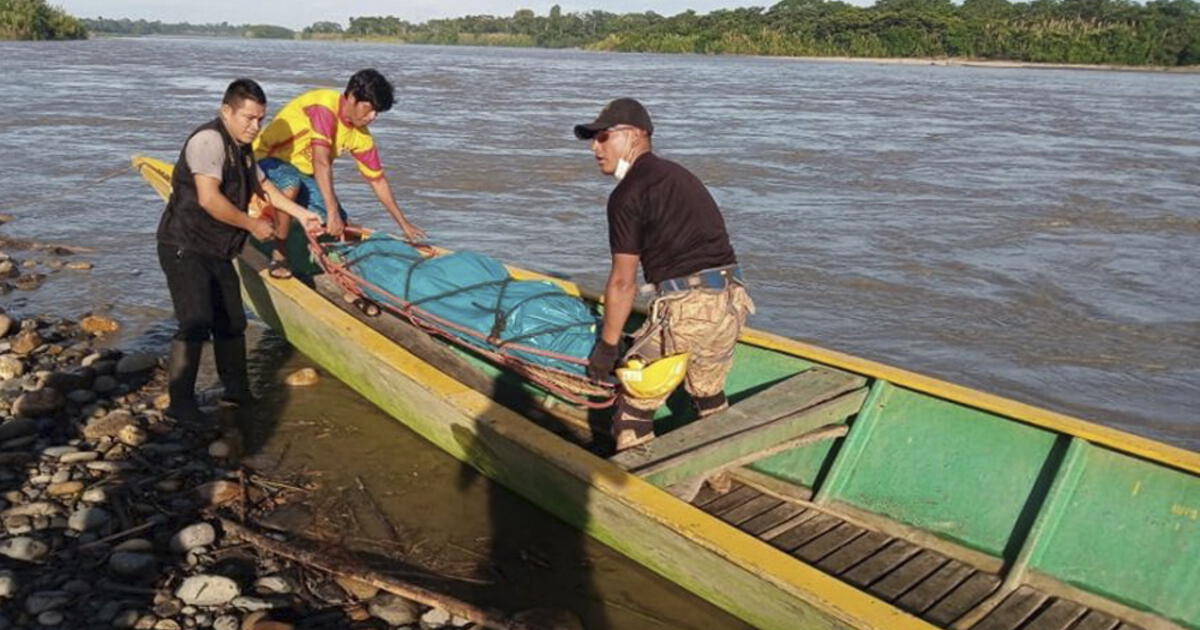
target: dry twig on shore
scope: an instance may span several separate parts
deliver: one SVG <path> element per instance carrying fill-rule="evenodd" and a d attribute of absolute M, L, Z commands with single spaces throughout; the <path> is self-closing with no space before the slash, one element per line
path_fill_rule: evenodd
<path fill-rule="evenodd" d="M 437 607 L 464 618 L 485 628 L 505 630 L 511 627 L 511 622 L 507 616 L 498 611 L 474 605 L 449 595 L 435 592 L 417 585 L 346 562 L 335 562 L 316 554 L 264 536 L 226 518 L 221 518 L 220 522 L 225 532 L 246 542 L 260 550 L 327 573 L 360 581 L 401 597 L 429 606 Z"/>

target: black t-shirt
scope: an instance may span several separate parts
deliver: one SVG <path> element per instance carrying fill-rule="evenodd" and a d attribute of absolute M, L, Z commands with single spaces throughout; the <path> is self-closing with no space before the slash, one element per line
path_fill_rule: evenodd
<path fill-rule="evenodd" d="M 611 193 L 607 207 L 610 247 L 613 254 L 639 254 L 646 282 L 654 283 L 692 274 L 704 269 L 735 264 L 736 258 L 719 208 L 700 180 L 682 166 L 647 152 L 636 160 L 626 176 Z"/>

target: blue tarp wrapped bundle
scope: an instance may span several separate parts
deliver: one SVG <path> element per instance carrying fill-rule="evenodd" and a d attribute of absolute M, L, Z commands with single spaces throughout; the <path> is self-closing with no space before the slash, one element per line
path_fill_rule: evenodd
<path fill-rule="evenodd" d="M 480 333 L 482 338 L 451 329 L 446 331 L 473 345 L 495 351 L 498 346 L 487 342 L 488 338 L 499 339 L 501 348 L 507 342 L 586 360 L 595 340 L 598 320 L 583 301 L 568 294 L 555 284 L 544 281 L 518 281 L 511 278 L 503 265 L 494 259 L 475 252 L 463 251 L 427 259 L 407 243 L 387 235 L 375 235 L 360 243 L 335 246 L 335 250 L 355 274 L 396 297 L 438 317 Z M 509 347 L 504 352 L 532 363 L 583 375 L 586 369 L 582 365 Z M 364 285 L 364 293 L 381 304 L 395 304 L 395 300 Z"/>

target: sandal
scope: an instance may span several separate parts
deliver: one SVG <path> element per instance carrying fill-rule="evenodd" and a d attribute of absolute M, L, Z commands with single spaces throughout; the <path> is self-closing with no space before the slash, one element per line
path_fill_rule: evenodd
<path fill-rule="evenodd" d="M 379 316 L 381 311 L 379 306 L 372 301 L 365 298 L 358 298 L 354 300 L 352 304 L 362 312 L 366 317 L 375 317 Z"/>
<path fill-rule="evenodd" d="M 293 274 L 288 266 L 287 260 L 271 260 L 267 267 L 268 273 L 272 278 L 279 279 L 285 279 L 293 277 Z"/>

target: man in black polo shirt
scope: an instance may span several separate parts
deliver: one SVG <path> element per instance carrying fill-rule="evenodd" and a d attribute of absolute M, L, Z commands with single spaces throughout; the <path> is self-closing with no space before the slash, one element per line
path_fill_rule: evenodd
<path fill-rule="evenodd" d="M 165 413 L 173 418 L 192 422 L 204 419 L 193 393 L 203 344 L 212 336 L 216 369 L 225 388 L 224 400 L 236 404 L 249 401 L 244 334 L 246 319 L 240 294 L 238 277 L 230 260 L 242 250 L 248 232 L 261 241 L 273 236 L 273 221 L 248 215 L 251 197 L 265 195 L 270 204 L 302 221 L 310 229 L 319 229 L 320 217 L 293 202 L 266 179 L 256 163 L 250 144 L 257 135 L 266 111 L 266 98 L 259 84 L 249 79 L 237 79 L 227 87 L 218 117 L 200 126 L 190 134 L 174 168 L 171 193 L 157 230 L 158 257 L 166 278 L 179 328 L 172 341 L 168 365 L 170 404 Z"/>
<path fill-rule="evenodd" d="M 653 154 L 651 142 L 653 127 L 648 111 L 634 99 L 624 98 L 611 101 L 593 122 L 574 127 L 577 138 L 591 141 L 591 149 L 602 172 L 619 180 L 608 201 L 607 213 L 612 264 L 605 292 L 603 327 L 589 359 L 588 375 L 599 380 L 612 372 L 619 357 L 618 345 L 637 293 L 636 270 L 641 263 L 645 280 L 655 287 L 656 296 L 650 317 L 634 339 L 643 340 L 636 353 L 648 360 L 687 351 L 691 356 L 684 384 L 702 418 L 728 407 L 724 389 L 738 335 L 754 305 L 746 292 L 721 212 L 701 181 L 684 167 Z M 654 437 L 652 419 L 667 397 L 640 399 L 622 392 L 612 429 L 618 451 L 647 442 Z"/>

